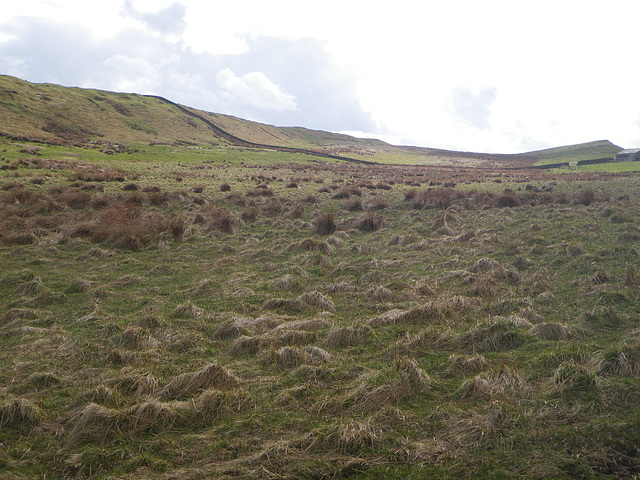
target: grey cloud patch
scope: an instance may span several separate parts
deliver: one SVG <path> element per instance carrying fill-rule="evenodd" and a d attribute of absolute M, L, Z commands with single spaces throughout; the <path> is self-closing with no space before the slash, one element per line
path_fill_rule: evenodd
<path fill-rule="evenodd" d="M 490 128 L 490 121 L 491 107 L 497 96 L 497 90 L 492 87 L 486 87 L 476 93 L 467 88 L 458 87 L 453 90 L 451 100 L 451 106 L 454 114 L 466 123 L 481 130 L 485 130 Z"/>
<path fill-rule="evenodd" d="M 146 13 L 138 11 L 133 5 L 132 0 L 125 0 L 123 10 L 124 14 L 145 24 L 152 29 L 161 33 L 170 34 L 177 34 L 183 32 L 186 27 L 186 22 L 183 20 L 186 13 L 186 6 L 180 3 L 176 2 L 161 10 L 155 13 Z"/>
<path fill-rule="evenodd" d="M 248 41 L 248 51 L 244 54 L 228 58 L 230 68 L 239 76 L 255 70 L 263 72 L 275 83 L 296 98 L 297 111 L 271 112 L 268 118 L 264 117 L 265 121 L 278 125 L 292 125 L 324 130 L 339 131 L 349 130 L 377 133 L 378 129 L 370 114 L 364 111 L 355 96 L 355 83 L 350 79 L 331 69 L 329 63 L 329 59 L 320 41 L 308 38 L 295 41 L 280 38 L 260 37 Z"/>
<path fill-rule="evenodd" d="M 151 32 L 128 30 L 106 40 L 95 40 L 86 29 L 43 19 L 23 17 L 8 24 L 0 24 L 0 29 L 13 38 L 0 43 L 0 72 L 35 82 L 51 82 L 65 85 L 160 95 L 182 104 L 218 113 L 224 113 L 277 125 L 295 126 L 334 131 L 361 131 L 375 133 L 379 130 L 369 114 L 364 111 L 353 94 L 355 88 L 354 81 L 331 69 L 328 57 L 321 42 L 312 39 L 292 40 L 269 37 L 259 37 L 248 40 L 248 51 L 238 55 L 216 55 L 208 53 L 195 53 L 181 42 L 170 42 Z"/>

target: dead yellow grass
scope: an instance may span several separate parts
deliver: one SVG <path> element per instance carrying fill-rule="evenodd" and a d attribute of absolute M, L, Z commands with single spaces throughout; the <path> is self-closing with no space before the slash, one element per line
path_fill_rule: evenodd
<path fill-rule="evenodd" d="M 175 378 L 157 393 L 160 398 L 166 398 L 177 399 L 191 397 L 203 391 L 211 388 L 226 389 L 230 389 L 237 388 L 240 384 L 240 379 L 232 372 L 228 369 L 221 366 L 217 363 L 212 363 L 205 366 L 197 372 L 183 374 Z"/>

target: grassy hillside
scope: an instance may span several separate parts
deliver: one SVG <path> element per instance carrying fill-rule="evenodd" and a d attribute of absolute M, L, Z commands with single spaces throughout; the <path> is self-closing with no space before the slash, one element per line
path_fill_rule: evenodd
<path fill-rule="evenodd" d="M 0 476 L 4 479 L 239 479 L 400 478 L 491 479 L 637 478 L 640 473 L 640 318 L 638 256 L 640 209 L 640 176 L 573 172 L 556 176 L 544 172 L 345 164 L 311 161 L 300 154 L 224 146 L 139 145 L 115 156 L 93 149 L 0 139 Z"/>
<path fill-rule="evenodd" d="M 624 149 L 606 140 L 601 140 L 587 143 L 541 150 L 527 153 L 527 155 L 536 159 L 535 164 L 540 165 L 551 164 L 565 162 L 575 162 L 583 160 L 587 160 L 605 158 L 613 158 L 617 153 Z"/>
<path fill-rule="evenodd" d="M 401 164 L 498 167 L 571 161 L 613 155 L 619 148 L 606 141 L 517 155 L 496 155 L 468 152 L 459 152 L 427 148 L 393 146 L 376 139 L 361 139 L 345 135 L 296 127 L 278 127 L 245 120 L 236 117 L 208 112 L 178 105 L 158 97 L 65 87 L 49 84 L 34 84 L 7 76 L 0 76 L 0 134 L 16 137 L 68 145 L 98 145 L 121 144 L 127 146 L 156 144 L 197 146 L 202 148 L 227 147 L 261 148 L 267 146 L 304 149 L 315 152 L 380 163 Z"/>

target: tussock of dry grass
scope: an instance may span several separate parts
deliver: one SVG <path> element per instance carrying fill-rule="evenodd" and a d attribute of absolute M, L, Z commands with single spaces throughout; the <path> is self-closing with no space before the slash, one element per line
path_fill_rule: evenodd
<path fill-rule="evenodd" d="M 196 372 L 183 374 L 175 378 L 168 384 L 158 392 L 159 398 L 164 398 L 177 399 L 195 396 L 203 391 L 211 388 L 224 389 L 232 389 L 237 388 L 240 384 L 240 379 L 232 372 L 228 369 L 221 366 L 217 363 L 212 363 L 204 366 L 201 370 Z"/>
<path fill-rule="evenodd" d="M 378 327 L 393 324 L 399 323 L 403 319 L 406 314 L 406 310 L 397 309 L 393 309 L 383 313 L 377 317 L 372 318 L 368 322 L 370 326 L 374 327 Z"/>
<path fill-rule="evenodd" d="M 394 293 L 389 289 L 383 286 L 375 286 L 377 287 L 372 287 L 364 292 L 365 297 L 367 300 L 375 303 L 380 302 L 391 302 L 394 298 Z"/>
<path fill-rule="evenodd" d="M 571 330 L 565 324 L 554 322 L 548 322 L 535 325 L 528 330 L 528 333 L 543 340 L 558 341 L 563 341 L 568 340 L 571 336 Z"/>
<path fill-rule="evenodd" d="M 333 327 L 328 333 L 325 339 L 325 345 L 331 348 L 339 348 L 350 347 L 360 345 L 368 342 L 372 334 L 370 327 L 364 325 L 357 327 Z"/>
<path fill-rule="evenodd" d="M 427 390 L 427 389 L 435 384 L 435 382 L 424 370 L 420 368 L 417 362 L 412 358 L 406 355 L 402 356 L 397 356 L 394 360 L 394 366 L 403 377 L 410 382 L 414 390 L 418 392 Z"/>
<path fill-rule="evenodd" d="M 146 396 L 154 394 L 159 389 L 159 381 L 151 374 L 132 373 L 111 379 L 105 382 L 104 386 L 117 389 L 121 393 L 128 396 L 132 395 L 137 396 Z"/>
<path fill-rule="evenodd" d="M 5 427 L 15 427 L 19 428 L 30 427 L 37 424 L 44 419 L 44 412 L 32 400 L 21 397 L 17 397 L 5 401 L 0 407 L 0 426 Z"/>
<path fill-rule="evenodd" d="M 317 429 L 298 441 L 296 446 L 304 450 L 317 453 L 326 452 L 338 452 L 345 455 L 355 455 L 362 454 L 374 448 L 376 444 L 380 441 L 382 432 L 373 426 L 371 419 L 362 422 L 351 419 L 347 419 L 339 424 L 333 424 L 327 428 Z"/>
<path fill-rule="evenodd" d="M 127 428 L 127 430 L 135 432 L 146 431 L 158 431 L 173 426 L 178 419 L 180 405 L 170 402 L 163 402 L 151 399 L 139 404 L 133 406 L 125 411 L 118 420 L 122 428 Z M 123 425 L 126 421 L 127 425 Z"/>
<path fill-rule="evenodd" d="M 377 383 L 382 379 L 381 374 L 369 375 L 363 375 L 359 382 L 339 403 L 339 407 L 361 412 L 374 412 L 390 405 L 395 405 L 406 399 L 421 395 L 434 385 L 435 381 L 425 372 L 420 368 L 415 360 L 407 356 L 399 356 L 394 358 L 392 374 L 391 378 L 385 378 L 382 384 Z"/>
<path fill-rule="evenodd" d="M 640 376 L 640 342 L 636 341 L 632 341 L 624 344 L 620 347 L 611 349 L 605 352 L 603 361 L 600 369 L 601 373 L 622 376 Z"/>
<path fill-rule="evenodd" d="M 549 392 L 564 394 L 576 394 L 588 392 L 598 388 L 599 383 L 593 367 L 569 360 L 564 362 L 557 368 L 554 371 L 547 388 Z"/>
<path fill-rule="evenodd" d="M 508 321 L 500 321 L 477 326 L 459 337 L 460 346 L 469 350 L 482 352 L 511 350 L 520 347 L 527 341 L 527 337 L 516 327 Z"/>
<path fill-rule="evenodd" d="M 303 350 L 298 347 L 287 346 L 279 349 L 271 351 L 265 360 L 266 363 L 272 363 L 281 368 L 294 368 L 306 363 L 310 363 L 311 359 L 309 355 Z"/>
<path fill-rule="evenodd" d="M 0 319 L 0 326 L 8 324 L 16 320 L 32 320 L 37 318 L 37 314 L 33 309 L 23 308 L 14 308 L 7 311 Z"/>
<path fill-rule="evenodd" d="M 415 334 L 408 333 L 402 338 L 395 343 L 393 347 L 398 352 L 409 354 L 413 354 L 419 351 L 428 350 L 441 350 L 450 348 L 454 345 L 455 339 L 450 331 L 442 332 L 436 326 L 430 326 L 421 330 Z"/>
<path fill-rule="evenodd" d="M 291 292 L 300 289 L 301 285 L 298 279 L 294 276 L 290 274 L 286 274 L 286 275 L 274 281 L 274 285 L 279 288 L 283 290 Z"/>
<path fill-rule="evenodd" d="M 303 303 L 312 307 L 327 311 L 335 311 L 335 305 L 331 298 L 317 291 L 311 291 L 303 294 L 297 299 L 302 303 Z"/>
<path fill-rule="evenodd" d="M 236 337 L 244 333 L 244 329 L 242 325 L 238 321 L 234 319 L 219 326 L 212 335 L 213 338 L 223 340 Z"/>
<path fill-rule="evenodd" d="M 199 318 L 205 316 L 205 310 L 202 309 L 193 304 L 191 301 L 188 301 L 184 304 L 178 305 L 173 312 L 173 316 L 179 318 Z"/>
<path fill-rule="evenodd" d="M 485 257 L 478 260 L 473 266 L 469 268 L 469 271 L 473 273 L 486 272 L 496 268 L 499 264 L 497 261 L 490 258 Z"/>
<path fill-rule="evenodd" d="M 317 217 L 315 222 L 316 226 L 316 234 L 325 236 L 333 234 L 337 228 L 332 214 L 328 213 L 324 213 L 326 214 L 321 214 Z"/>
<path fill-rule="evenodd" d="M 233 341 L 230 347 L 230 353 L 237 356 L 247 354 L 253 355 L 257 353 L 263 349 L 265 345 L 264 337 L 259 336 L 252 336 L 242 335 Z"/>
<path fill-rule="evenodd" d="M 14 290 L 14 294 L 18 296 L 33 296 L 42 293 L 44 290 L 44 286 L 40 277 L 36 277 L 31 280 L 17 285 Z"/>
<path fill-rule="evenodd" d="M 160 343 L 155 339 L 153 338 L 145 328 L 138 326 L 128 326 L 123 333 L 112 338 L 110 342 L 115 348 L 120 348 L 124 349 L 137 350 L 151 349 L 156 347 Z"/>
<path fill-rule="evenodd" d="M 332 250 L 330 246 L 326 241 L 322 241 L 314 238 L 307 238 L 300 241 L 299 243 L 291 244 L 288 248 L 289 251 L 296 250 L 301 250 L 319 253 L 326 255 L 330 254 Z"/>
<path fill-rule="evenodd" d="M 294 299 L 272 298 L 264 303 L 261 308 L 264 310 L 273 310 L 283 312 L 290 314 L 296 314 L 300 313 L 305 310 L 308 305 L 302 302 L 298 299 Z"/>
<path fill-rule="evenodd" d="M 122 416 L 116 411 L 99 405 L 94 403 L 90 403 L 81 410 L 74 414 L 65 427 L 68 433 L 65 442 L 68 447 L 82 441 L 99 441 L 105 443 L 111 440 L 115 437 L 121 434 L 121 430 Z"/>
<path fill-rule="evenodd" d="M 443 315 L 466 312 L 478 306 L 478 302 L 476 299 L 461 295 L 455 295 L 449 298 L 438 299 L 437 304 L 438 308 Z"/>
<path fill-rule="evenodd" d="M 452 375 L 467 375 L 479 372 L 485 370 L 488 364 L 484 356 L 478 354 L 470 355 L 463 355 L 451 354 L 448 359 L 448 365 L 446 371 L 447 374 Z"/>

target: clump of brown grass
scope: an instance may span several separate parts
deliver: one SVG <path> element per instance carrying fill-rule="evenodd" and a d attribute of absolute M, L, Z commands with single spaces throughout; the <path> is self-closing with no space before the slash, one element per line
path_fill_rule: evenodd
<path fill-rule="evenodd" d="M 40 277 L 38 276 L 30 280 L 23 283 L 17 285 L 14 290 L 14 294 L 20 296 L 33 296 L 43 292 L 44 290 L 44 286 Z"/>
<path fill-rule="evenodd" d="M 252 336 L 242 335 L 234 340 L 230 347 L 230 353 L 233 355 L 238 355 L 249 354 L 253 355 L 259 352 L 263 349 L 266 344 L 265 339 L 260 336 Z"/>
<path fill-rule="evenodd" d="M 461 335 L 459 339 L 460 346 L 469 350 L 482 352 L 511 350 L 519 347 L 526 343 L 527 338 L 521 331 L 508 321 L 497 321 L 479 325 L 466 333 Z"/>
<path fill-rule="evenodd" d="M 528 330 L 528 333 L 543 340 L 558 341 L 564 341 L 569 339 L 571 335 L 571 332 L 568 326 L 564 324 L 555 322 L 539 323 Z"/>
<path fill-rule="evenodd" d="M 158 431 L 173 426 L 176 422 L 178 418 L 178 412 L 176 407 L 181 407 L 181 405 L 159 401 L 155 399 L 150 399 L 142 403 L 133 406 L 123 412 L 122 418 L 119 423 L 124 427 L 126 422 L 126 427 L 130 432 L 135 433 L 143 431 Z"/>
<path fill-rule="evenodd" d="M 303 311 L 308 308 L 307 304 L 303 303 L 298 299 L 293 299 L 273 298 L 268 300 L 260 307 L 264 310 L 272 310 L 279 311 L 291 314 L 297 314 Z"/>
<path fill-rule="evenodd" d="M 418 306 L 414 307 L 404 312 L 399 321 L 401 323 L 424 324 L 434 320 L 439 320 L 442 316 L 442 312 L 439 303 L 430 301 Z"/>
<path fill-rule="evenodd" d="M 328 243 L 317 239 L 309 237 L 302 240 L 298 243 L 291 244 L 288 248 L 289 251 L 294 250 L 302 250 L 319 253 L 327 255 L 332 251 Z"/>
<path fill-rule="evenodd" d="M 427 390 L 430 387 L 436 383 L 424 370 L 420 368 L 417 362 L 412 358 L 406 355 L 401 356 L 396 356 L 393 363 L 395 368 L 401 375 L 405 379 L 409 381 L 414 391 L 419 392 Z"/>
<path fill-rule="evenodd" d="M 604 353 L 604 358 L 600 369 L 601 373 L 613 375 L 626 376 L 640 376 L 640 342 L 636 341 L 631 341 L 617 348 L 610 349 Z"/>
<path fill-rule="evenodd" d="M 337 440 L 337 446 L 340 452 L 347 454 L 358 454 L 373 448 L 379 439 L 380 433 L 372 425 L 370 421 L 362 422 L 356 421 L 349 418 L 346 422 L 342 423 L 338 431 Z"/>
<path fill-rule="evenodd" d="M 430 326 L 413 335 L 408 332 L 405 336 L 396 342 L 393 347 L 396 351 L 408 354 L 415 353 L 425 350 L 438 350 L 450 348 L 454 344 L 456 340 L 450 332 L 442 332 L 434 326 Z"/>
<path fill-rule="evenodd" d="M 192 411 L 191 417 L 200 422 L 210 423 L 218 420 L 223 417 L 226 413 L 241 410 L 246 403 L 246 397 L 241 393 L 236 392 L 222 391 L 215 389 L 208 389 L 203 392 L 196 398 L 191 407 Z"/>
<path fill-rule="evenodd" d="M 244 327 L 234 319 L 219 326 L 215 331 L 212 336 L 215 339 L 223 339 L 221 340 L 237 337 L 244 332 Z"/>
<path fill-rule="evenodd" d="M 195 305 L 189 300 L 185 304 L 177 305 L 173 312 L 173 316 L 179 318 L 199 318 L 205 316 L 205 310 L 200 308 Z"/>
<path fill-rule="evenodd" d="M 348 211 L 354 212 L 355 211 L 362 211 L 364 210 L 361 199 L 351 198 L 347 200 L 346 200 L 344 204 L 344 208 Z"/>
<path fill-rule="evenodd" d="M 0 319 L 0 326 L 11 323 L 15 320 L 32 320 L 37 318 L 37 314 L 33 309 L 23 308 L 14 308 L 7 311 Z"/>
<path fill-rule="evenodd" d="M 393 292 L 389 289 L 383 286 L 378 286 L 370 288 L 364 292 L 365 297 L 368 301 L 376 303 L 379 302 L 388 302 L 393 300 L 394 296 Z"/>
<path fill-rule="evenodd" d="M 477 375 L 470 379 L 466 380 L 463 382 L 458 390 L 458 395 L 462 398 L 470 398 L 486 400 L 490 398 L 493 390 L 492 386 L 488 379 L 481 375 Z"/>
<path fill-rule="evenodd" d="M 81 410 L 72 416 L 66 426 L 68 432 L 65 444 L 71 446 L 83 441 L 101 440 L 103 442 L 111 440 L 116 436 L 121 434 L 121 427 L 123 419 L 122 415 L 118 412 L 112 409 L 104 407 L 95 403 L 89 403 Z"/>
<path fill-rule="evenodd" d="M 397 309 L 393 309 L 383 313 L 377 317 L 372 318 L 368 322 L 370 326 L 374 327 L 378 327 L 387 325 L 400 323 L 403 319 L 407 312 L 406 310 Z"/>
<path fill-rule="evenodd" d="M 242 222 L 226 208 L 215 205 L 211 205 L 205 213 L 205 214 L 209 219 L 207 226 L 207 232 L 216 231 L 232 235 L 237 227 L 241 226 Z"/>
<path fill-rule="evenodd" d="M 323 349 L 319 347 L 315 346 L 305 346 L 305 352 L 310 358 L 312 363 L 318 365 L 324 364 L 330 361 L 332 357 L 330 353 Z"/>
<path fill-rule="evenodd" d="M 145 328 L 134 325 L 126 328 L 124 332 L 112 338 L 110 343 L 116 348 L 121 348 L 133 350 L 140 350 L 154 348 L 158 343 L 149 333 Z"/>
<path fill-rule="evenodd" d="M 335 304 L 331 298 L 317 291 L 311 291 L 303 294 L 297 299 L 302 303 L 310 306 L 316 308 L 327 311 L 335 311 Z"/>
<path fill-rule="evenodd" d="M 470 297 L 459 295 L 455 295 L 455 296 L 438 300 L 437 305 L 440 312 L 444 315 L 468 311 L 474 308 L 478 305 L 478 301 Z"/>
<path fill-rule="evenodd" d="M 384 222 L 382 217 L 380 215 L 376 215 L 370 212 L 366 212 L 356 220 L 355 227 L 364 232 L 369 233 L 374 232 L 378 230 L 382 227 Z"/>
<path fill-rule="evenodd" d="M 325 339 L 325 344 L 331 348 L 341 348 L 355 346 L 368 342 L 369 339 L 372 333 L 370 327 L 362 325 L 357 327 L 353 326 L 343 327 L 333 327 L 328 333 Z"/>
<path fill-rule="evenodd" d="M 479 354 L 469 355 L 463 355 L 451 354 L 448 359 L 448 365 L 446 371 L 447 374 L 452 375 L 467 375 L 481 371 L 487 368 L 487 362 L 484 356 Z"/>
<path fill-rule="evenodd" d="M 585 189 L 587 190 L 582 190 L 577 194 L 576 199 L 577 202 L 582 205 L 587 206 L 591 205 L 591 203 L 593 203 L 595 199 L 595 192 L 591 189 Z"/>
<path fill-rule="evenodd" d="M 389 205 L 389 201 L 385 197 L 381 196 L 375 196 L 374 198 L 367 202 L 366 206 L 367 210 L 375 211 L 388 209 Z"/>
<path fill-rule="evenodd" d="M 501 208 L 511 208 L 521 206 L 521 202 L 519 198 L 512 192 L 506 192 L 495 199 L 495 206 Z"/>
<path fill-rule="evenodd" d="M 469 271 L 473 273 L 486 272 L 495 268 L 500 264 L 497 261 L 487 257 L 485 257 L 478 260 L 473 266 L 469 268 Z"/>
<path fill-rule="evenodd" d="M 487 399 L 496 394 L 500 394 L 506 391 L 511 392 L 523 390 L 527 387 L 525 382 L 517 371 L 505 365 L 504 364 L 497 374 L 488 374 L 488 373 L 477 375 L 471 379 L 463 381 L 458 391 L 462 398 L 468 398 Z"/>
<path fill-rule="evenodd" d="M 301 285 L 298 279 L 294 276 L 290 274 L 287 274 L 282 277 L 274 281 L 274 285 L 283 290 L 288 291 L 294 291 L 300 289 Z"/>
<path fill-rule="evenodd" d="M 310 356 L 303 350 L 298 347 L 286 346 L 276 350 L 272 350 L 266 359 L 267 363 L 273 363 L 280 368 L 294 368 L 306 363 L 310 363 Z"/>
<path fill-rule="evenodd" d="M 237 388 L 240 384 L 240 380 L 233 372 L 217 363 L 212 363 L 206 365 L 197 372 L 182 374 L 175 378 L 168 384 L 158 392 L 159 398 L 167 398 L 176 399 L 192 397 L 203 391 L 211 388 L 224 389 L 232 389 Z"/>
<path fill-rule="evenodd" d="M 32 400 L 20 397 L 7 400 L 0 407 L 0 427 L 30 427 L 37 424 L 44 419 L 44 413 Z"/>
<path fill-rule="evenodd" d="M 158 390 L 159 382 L 156 377 L 149 373 L 144 374 L 133 372 L 109 380 L 104 383 L 105 387 L 114 389 L 123 394 L 128 396 L 132 395 L 139 396 L 146 396 L 154 394 Z"/>
<path fill-rule="evenodd" d="M 598 380 L 596 375 L 589 366 L 576 362 L 572 359 L 561 363 L 559 367 L 555 369 L 552 377 L 549 382 L 548 391 L 563 394 L 577 394 L 589 392 L 598 387 Z"/>
<path fill-rule="evenodd" d="M 319 235 L 330 235 L 334 233 L 337 229 L 332 213 L 325 213 L 317 216 L 315 222 L 316 228 L 315 232 Z"/>

